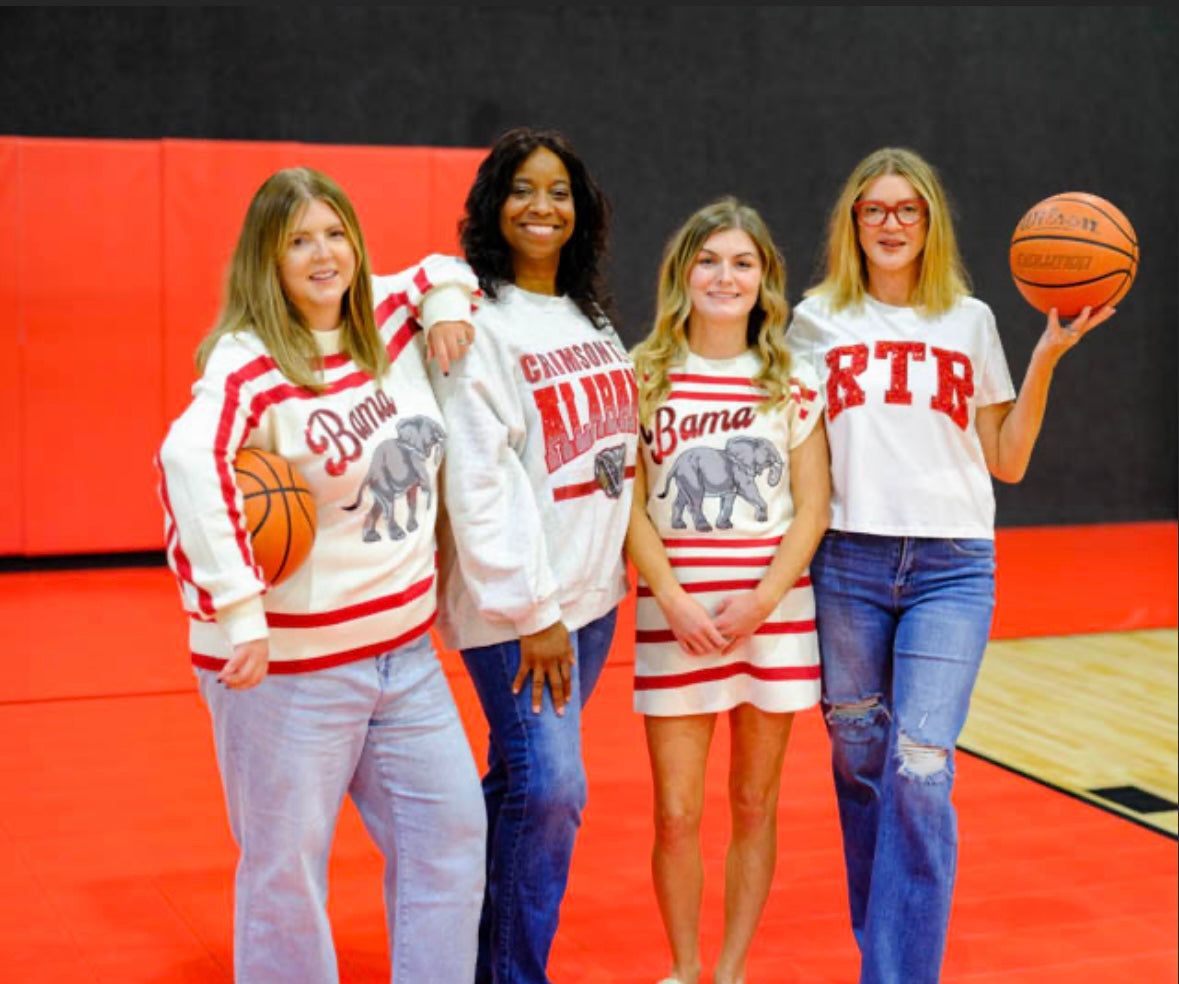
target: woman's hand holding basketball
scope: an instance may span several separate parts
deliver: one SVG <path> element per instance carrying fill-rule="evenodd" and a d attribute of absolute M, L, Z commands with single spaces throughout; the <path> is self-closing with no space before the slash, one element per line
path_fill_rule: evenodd
<path fill-rule="evenodd" d="M 1116 308 L 1106 305 L 1095 312 L 1089 307 L 1084 307 L 1077 316 L 1066 323 L 1061 322 L 1056 307 L 1050 310 L 1046 329 L 1036 347 L 1055 361 L 1080 341 L 1083 336 L 1113 316 Z"/>
<path fill-rule="evenodd" d="M 233 655 L 219 674 L 218 680 L 230 689 L 243 690 L 255 686 L 264 679 L 268 670 L 269 656 L 268 640 L 264 638 L 249 641 L 235 645 Z"/>

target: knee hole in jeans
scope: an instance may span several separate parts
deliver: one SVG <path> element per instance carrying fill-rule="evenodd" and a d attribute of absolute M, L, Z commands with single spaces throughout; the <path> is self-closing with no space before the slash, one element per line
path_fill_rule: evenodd
<path fill-rule="evenodd" d="M 862 700 L 844 703 L 830 703 L 827 718 L 831 725 L 850 724 L 867 725 L 875 720 L 879 714 L 885 713 L 881 705 L 881 696 L 872 696 Z"/>
<path fill-rule="evenodd" d="M 945 775 L 947 771 L 948 752 L 945 748 L 919 743 L 906 734 L 900 733 L 897 740 L 900 763 L 899 773 L 902 777 L 918 779 L 928 779 Z"/>

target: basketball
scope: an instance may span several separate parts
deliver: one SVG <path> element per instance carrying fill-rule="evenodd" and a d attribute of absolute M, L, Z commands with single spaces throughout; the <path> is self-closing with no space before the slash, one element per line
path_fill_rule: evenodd
<path fill-rule="evenodd" d="M 1019 292 L 1034 307 L 1045 314 L 1055 306 L 1061 318 L 1074 318 L 1087 305 L 1095 311 L 1103 306 L 1116 304 L 1126 295 L 1135 278 L 1140 257 L 1136 235 L 1126 216 L 1106 199 L 1083 192 L 1067 192 L 1048 197 L 1028 210 L 1015 228 L 1010 245 L 1010 269 Z"/>
<path fill-rule="evenodd" d="M 279 455 L 252 448 L 243 448 L 234 461 L 236 484 L 243 494 L 246 525 L 250 534 L 255 563 L 260 567 L 268 584 L 277 585 L 293 574 L 309 554 L 317 529 L 317 514 L 312 494 L 304 478 L 291 464 Z"/>

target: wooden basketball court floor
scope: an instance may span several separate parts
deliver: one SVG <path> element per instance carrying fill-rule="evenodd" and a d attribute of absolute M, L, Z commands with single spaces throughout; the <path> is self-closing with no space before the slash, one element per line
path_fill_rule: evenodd
<path fill-rule="evenodd" d="M 1177 972 L 1175 523 L 1144 527 L 1137 547 L 1102 551 L 1102 572 L 1078 577 L 1095 546 L 1051 539 L 1061 582 L 1042 580 L 1044 540 L 1000 541 L 1000 591 L 996 629 L 957 759 L 961 861 L 943 981 L 1018 984 L 1175 981 Z M 5 672 L 0 680 L 0 980 L 26 983 L 219 984 L 231 981 L 231 906 L 234 847 L 228 835 L 207 717 L 193 686 L 176 589 L 166 569 L 149 567 L 0 573 L 0 608 Z M 628 599 L 610 661 L 585 718 L 590 799 L 550 970 L 557 984 L 650 984 L 664 976 L 668 960 L 649 880 L 650 791 L 640 719 L 630 710 L 632 605 Z M 838 834 L 821 717 L 812 711 L 799 715 L 784 769 L 778 873 L 748 968 L 748 984 L 849 984 L 856 979 L 856 953 L 847 924 Z M 349 804 L 340 822 L 331 873 L 331 906 L 343 981 L 365 984 L 388 980 L 377 855 Z M 712 758 L 705 830 L 704 960 L 714 960 L 720 937 L 727 735 L 721 727 Z M 486 745 L 478 706 L 455 653 L 442 656 L 477 756 Z M 1135 599 L 1133 610 L 1112 605 L 1108 583 L 1133 578 L 1120 597 Z"/>

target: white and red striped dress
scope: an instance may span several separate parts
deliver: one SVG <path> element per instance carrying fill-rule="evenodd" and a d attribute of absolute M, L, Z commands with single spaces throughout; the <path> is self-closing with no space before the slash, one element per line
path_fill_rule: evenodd
<path fill-rule="evenodd" d="M 671 392 L 640 437 L 647 480 L 647 511 L 661 537 L 679 583 L 711 612 L 725 595 L 753 589 L 764 575 L 794 515 L 789 472 L 789 451 L 805 440 L 823 415 L 818 383 L 808 366 L 793 366 L 788 399 L 765 413 L 756 410 L 765 393 L 751 381 L 761 365 L 758 354 L 748 351 L 730 360 L 708 360 L 689 354 L 683 366 L 670 372 Z M 804 574 L 755 634 L 728 655 L 692 656 L 681 649 L 645 582 L 640 577 L 637 593 L 634 709 L 643 714 L 667 716 L 720 712 L 748 702 L 767 712 L 791 712 L 813 706 L 820 697 L 820 673 L 814 602 L 809 576 Z"/>

